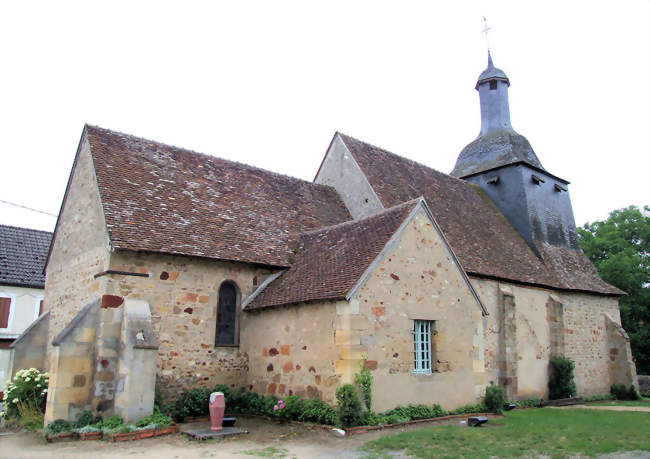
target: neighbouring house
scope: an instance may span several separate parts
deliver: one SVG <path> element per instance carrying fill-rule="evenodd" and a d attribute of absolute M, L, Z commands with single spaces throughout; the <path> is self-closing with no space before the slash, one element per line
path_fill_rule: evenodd
<path fill-rule="evenodd" d="M 526 139 L 511 129 L 508 104 L 509 78 L 490 61 L 477 82 L 482 118 L 481 134 L 461 152 L 451 176 L 340 133 L 335 134 L 313 183 L 93 126 L 84 127 L 51 246 L 46 267 L 47 348 L 42 351 L 51 375 L 45 421 L 74 418 L 85 409 L 132 419 L 151 412 L 155 385 L 169 399 L 187 387 L 226 384 L 268 394 L 317 397 L 333 404 L 335 388 L 352 380 L 363 364 L 374 372 L 373 405 L 377 411 L 408 403 L 439 403 L 448 409 L 480 400 L 491 380 L 506 387 L 508 399 L 547 396 L 549 359 L 556 354 L 574 359 L 578 393 L 584 395 L 609 392 L 610 383 L 634 384 L 635 373 L 628 338 L 620 324 L 618 299 L 622 292 L 602 281 L 579 247 L 567 182 L 544 168 Z M 17 348 L 44 336 L 42 330 L 26 334 Z"/>
<path fill-rule="evenodd" d="M 12 378 L 11 363 L 11 344 L 42 315 L 44 307 L 43 303 L 45 282 L 44 267 L 46 258 L 51 239 L 52 233 L 31 229 L 0 225 L 0 389 Z M 44 363 L 42 358 L 37 358 L 32 365 L 43 369 Z"/>

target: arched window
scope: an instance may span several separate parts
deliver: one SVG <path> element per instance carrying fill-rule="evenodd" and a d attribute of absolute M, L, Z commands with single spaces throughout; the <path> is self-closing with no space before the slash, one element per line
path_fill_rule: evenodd
<path fill-rule="evenodd" d="M 237 288 L 235 284 L 231 282 L 225 282 L 220 286 L 218 301 L 215 346 L 226 345 L 234 345 L 238 344 L 237 316 Z"/>

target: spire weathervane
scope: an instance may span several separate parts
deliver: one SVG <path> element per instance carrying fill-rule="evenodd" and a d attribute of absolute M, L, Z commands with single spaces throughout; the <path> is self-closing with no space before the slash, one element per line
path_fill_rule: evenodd
<path fill-rule="evenodd" d="M 485 35 L 486 44 L 488 52 L 489 54 L 490 49 L 488 32 L 492 29 L 488 26 L 486 17 L 484 16 L 483 15 L 484 27 L 482 31 Z"/>

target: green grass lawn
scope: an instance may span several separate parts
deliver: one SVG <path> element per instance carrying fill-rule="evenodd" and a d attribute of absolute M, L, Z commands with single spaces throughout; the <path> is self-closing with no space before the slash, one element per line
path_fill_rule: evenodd
<path fill-rule="evenodd" d="M 597 406 L 639 406 L 646 407 L 650 408 L 650 399 L 641 399 L 643 400 L 627 401 L 618 400 L 614 401 L 606 401 L 590 403 L 590 405 Z"/>
<path fill-rule="evenodd" d="M 424 428 L 387 436 L 367 443 L 361 448 L 372 456 L 387 456 L 390 451 L 405 451 L 408 456 L 423 457 L 506 457 L 548 455 L 552 457 L 564 457 L 572 455 L 591 455 L 634 450 L 650 451 L 650 414 L 643 412 L 619 412 L 576 409 L 562 409 L 543 408 L 539 409 L 517 410 L 507 413 L 505 419 L 491 419 L 488 423 L 490 427 L 473 428 L 450 425 Z"/>

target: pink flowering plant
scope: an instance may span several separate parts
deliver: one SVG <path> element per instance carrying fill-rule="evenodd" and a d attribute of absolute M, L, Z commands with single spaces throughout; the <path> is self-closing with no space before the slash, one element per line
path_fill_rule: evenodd
<path fill-rule="evenodd" d="M 288 396 L 283 399 L 278 400 L 276 404 L 273 407 L 273 411 L 274 417 L 284 420 L 298 420 L 301 414 L 302 414 L 304 401 L 300 396 Z"/>
<path fill-rule="evenodd" d="M 273 408 L 276 413 L 280 410 L 284 409 L 286 406 L 286 405 L 283 400 L 279 399 L 278 402 Z"/>
<path fill-rule="evenodd" d="M 49 377 L 48 373 L 42 373 L 36 368 L 19 370 L 11 381 L 7 382 L 4 388 L 3 409 L 0 413 L 0 417 L 7 419 L 20 417 L 21 408 L 29 406 L 44 412 L 47 396 L 49 381 Z"/>

